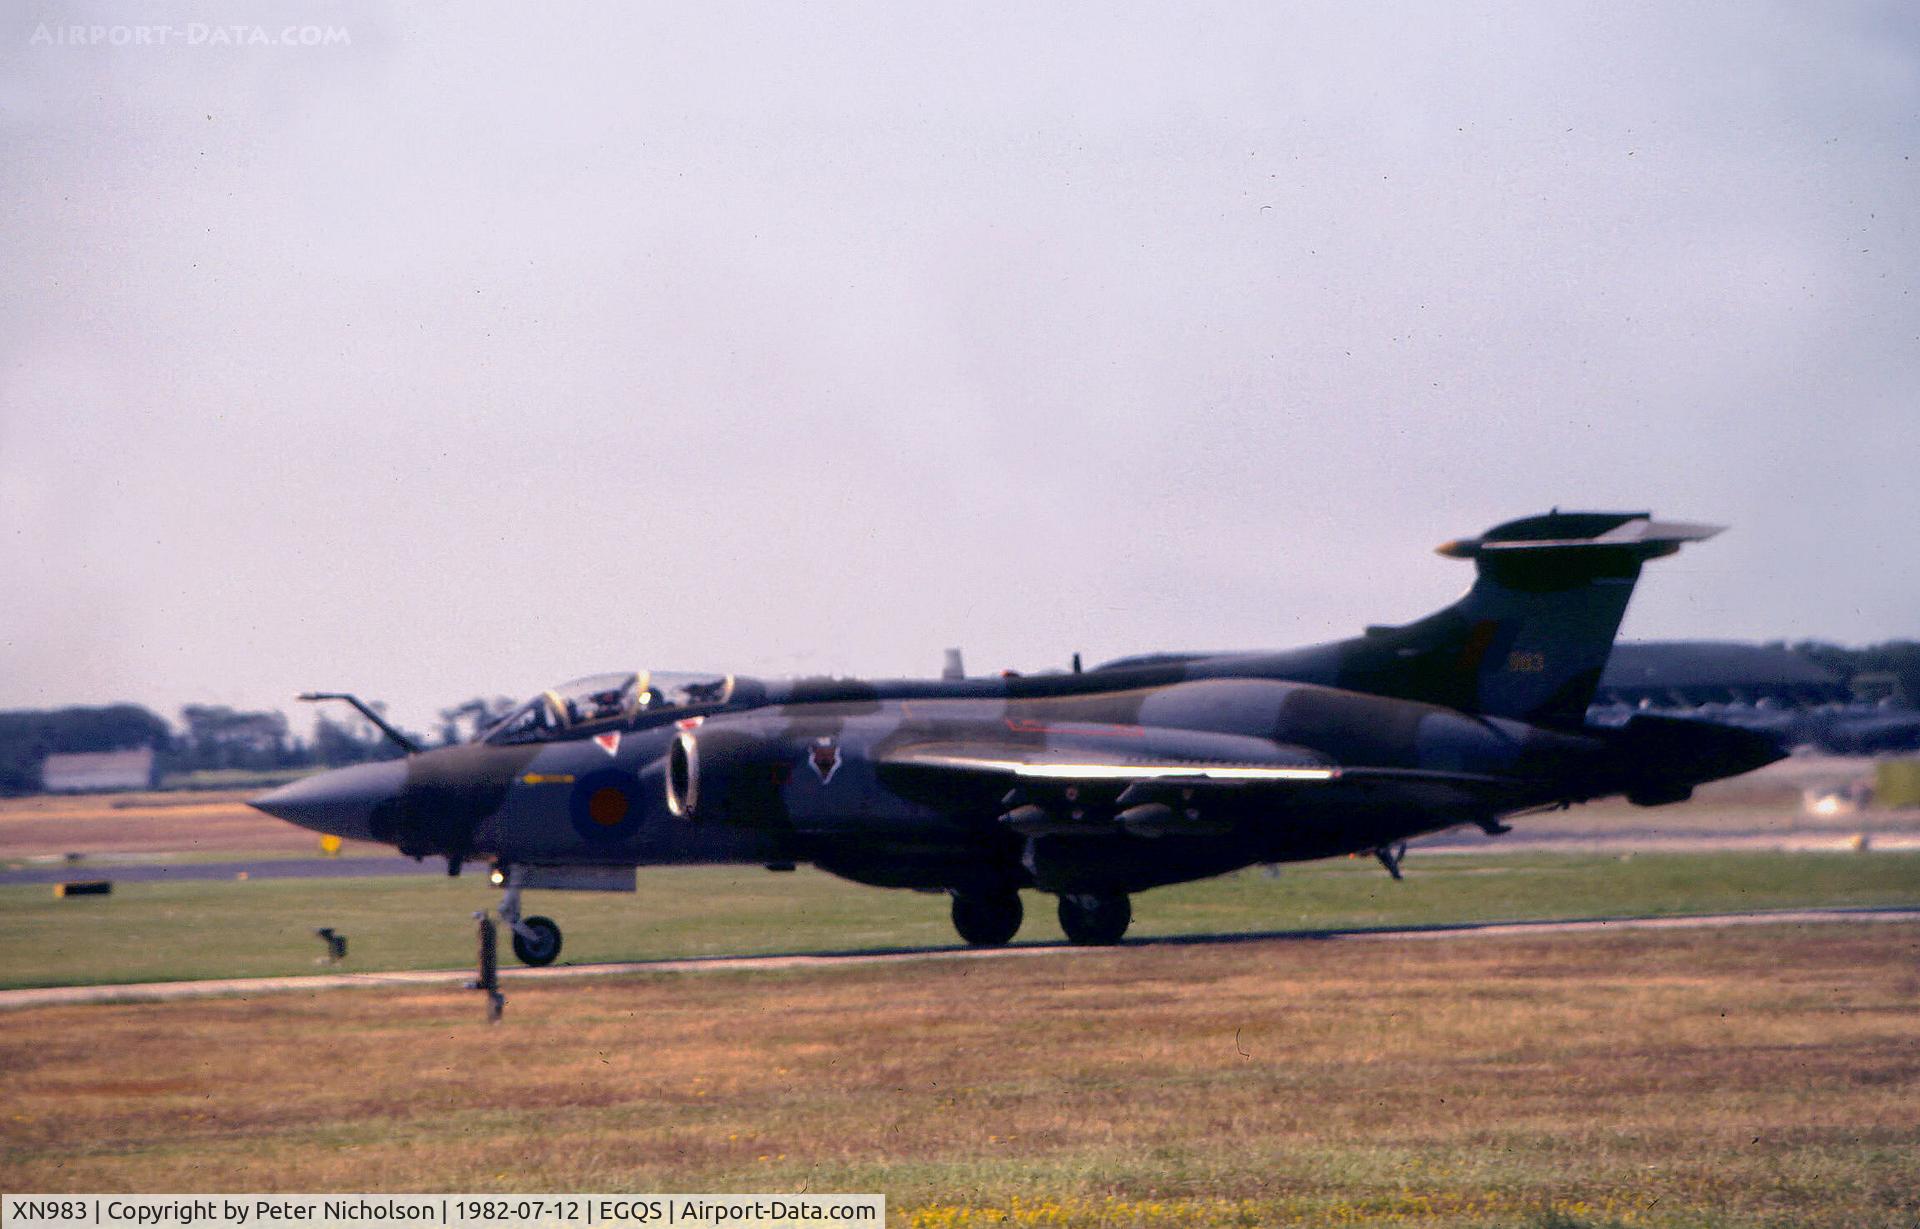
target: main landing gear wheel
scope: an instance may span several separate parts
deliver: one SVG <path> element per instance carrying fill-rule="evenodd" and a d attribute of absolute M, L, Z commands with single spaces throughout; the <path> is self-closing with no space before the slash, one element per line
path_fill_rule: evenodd
<path fill-rule="evenodd" d="M 1023 921 L 1023 905 L 1017 892 L 1008 891 L 1003 893 L 981 894 L 954 892 L 952 899 L 952 921 L 960 937 L 971 946 L 990 947 L 1005 945 L 1016 935 Z"/>
<path fill-rule="evenodd" d="M 1059 897 L 1058 913 L 1060 924 L 1068 939 L 1076 945 L 1112 945 L 1120 942 L 1131 922 L 1130 898 L 1124 894 L 1103 895 L 1093 894 L 1070 895 L 1064 894 Z"/>
<path fill-rule="evenodd" d="M 562 934 L 557 924 L 547 917 L 536 915 L 521 920 L 512 930 L 512 947 L 517 957 L 525 964 L 538 967 L 551 964 L 558 957 L 562 944 Z"/>

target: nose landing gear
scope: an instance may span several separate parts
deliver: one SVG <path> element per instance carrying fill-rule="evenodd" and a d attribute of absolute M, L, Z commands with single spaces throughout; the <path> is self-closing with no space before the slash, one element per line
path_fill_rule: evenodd
<path fill-rule="evenodd" d="M 539 915 L 522 918 L 520 914 L 520 896 L 525 885 L 526 869 L 516 866 L 496 867 L 493 877 L 495 883 L 504 883 L 505 891 L 498 912 L 499 919 L 506 923 L 512 932 L 511 944 L 515 954 L 524 964 L 536 967 L 552 964 L 560 953 L 563 937 L 559 926 L 549 918 Z"/>
<path fill-rule="evenodd" d="M 534 915 L 518 922 L 514 927 L 512 946 L 517 957 L 528 966 L 543 966 L 551 964 L 558 956 L 562 943 L 562 934 L 556 923 L 544 916 Z"/>

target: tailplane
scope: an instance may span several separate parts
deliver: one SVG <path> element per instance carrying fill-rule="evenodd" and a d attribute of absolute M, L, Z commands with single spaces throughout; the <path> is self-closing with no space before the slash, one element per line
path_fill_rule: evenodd
<path fill-rule="evenodd" d="M 1339 645 L 1339 685 L 1352 689 L 1439 704 L 1464 711 L 1566 728 L 1582 725 L 1643 562 L 1675 553 L 1683 544 L 1715 536 L 1721 527 L 1657 521 L 1648 513 L 1555 512 L 1504 523 L 1478 537 L 1450 542 L 1437 549 L 1444 556 L 1473 560 L 1478 576 L 1467 594 L 1451 606 L 1404 627 L 1370 628 L 1365 636 Z"/>

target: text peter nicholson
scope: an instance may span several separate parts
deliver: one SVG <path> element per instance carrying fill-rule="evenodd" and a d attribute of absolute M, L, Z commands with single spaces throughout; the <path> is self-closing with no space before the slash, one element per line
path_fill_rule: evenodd
<path fill-rule="evenodd" d="M 451 1229 L 632 1229 L 643 1226 L 697 1226 L 752 1229 L 774 1226 L 809 1226 L 815 1229 L 871 1229 L 885 1222 L 885 1197 L 879 1194 L 577 1194 L 555 1195 L 422 1194 L 363 1194 L 250 1194 L 218 1196 L 147 1194 L 6 1195 L 0 1202 L 0 1229 L 369 1229 L 411 1226 Z"/>

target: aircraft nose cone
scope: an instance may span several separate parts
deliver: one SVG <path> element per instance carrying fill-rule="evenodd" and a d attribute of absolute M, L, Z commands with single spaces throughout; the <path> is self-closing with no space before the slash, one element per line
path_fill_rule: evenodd
<path fill-rule="evenodd" d="M 375 807 L 399 795 L 404 785 L 407 770 L 403 761 L 386 761 L 345 767 L 298 780 L 252 800 L 248 804 L 269 815 L 323 833 L 354 839 L 372 839 L 371 823 Z"/>

